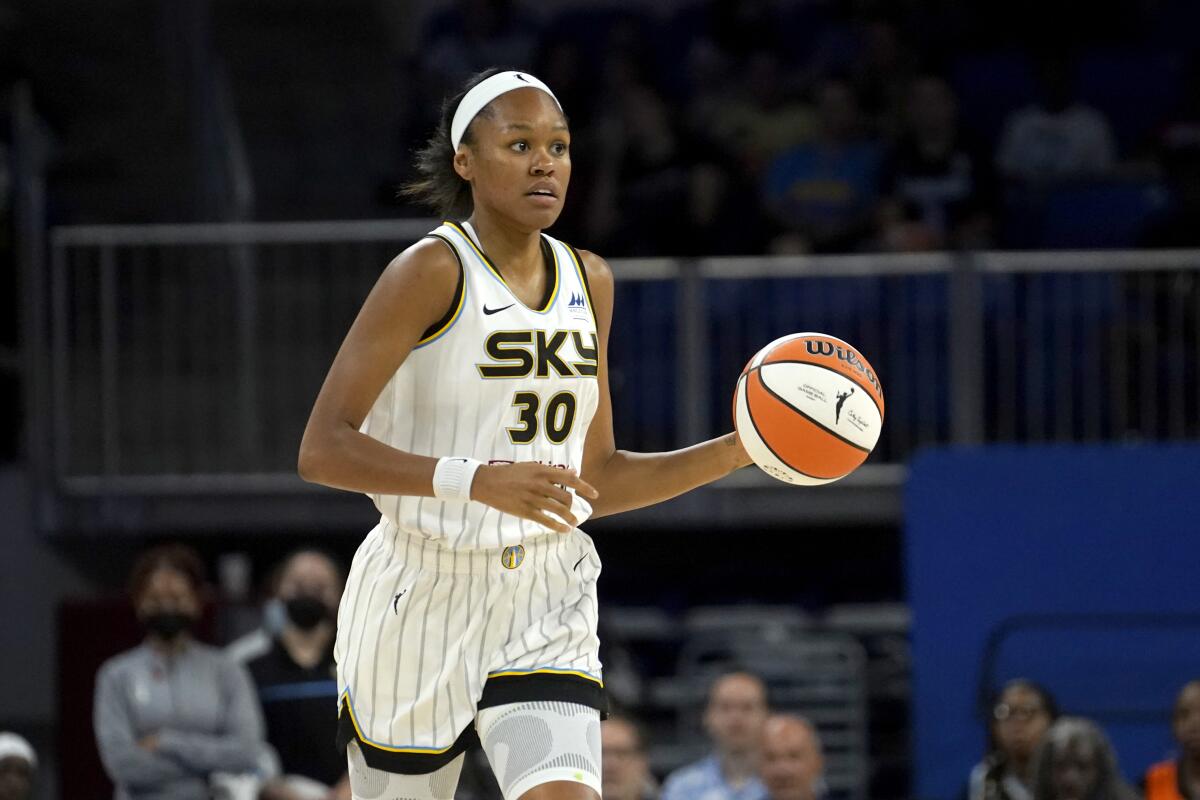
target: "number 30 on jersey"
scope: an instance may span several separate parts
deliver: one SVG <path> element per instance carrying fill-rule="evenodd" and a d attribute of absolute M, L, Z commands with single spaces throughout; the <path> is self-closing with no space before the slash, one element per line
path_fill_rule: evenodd
<path fill-rule="evenodd" d="M 492 332 L 486 339 L 484 349 L 489 361 L 476 364 L 481 377 L 487 380 L 506 379 L 551 379 L 594 378 L 597 374 L 597 339 L 595 333 L 570 330 L 519 330 Z M 575 420 L 578 402 L 575 393 L 565 389 L 557 391 L 553 387 L 546 393 L 524 390 L 514 392 L 512 402 L 517 410 L 517 425 L 506 429 L 513 444 L 532 444 L 541 432 L 551 444 L 562 444 L 570 436 Z M 570 349 L 574 349 L 574 358 L 568 353 Z"/>

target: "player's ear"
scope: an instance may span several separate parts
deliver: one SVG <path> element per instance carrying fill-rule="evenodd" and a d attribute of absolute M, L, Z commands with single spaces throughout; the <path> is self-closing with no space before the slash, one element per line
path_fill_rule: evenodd
<path fill-rule="evenodd" d="M 460 145 L 453 158 L 453 166 L 457 174 L 465 181 L 471 181 L 473 174 L 473 154 L 469 146 Z"/>

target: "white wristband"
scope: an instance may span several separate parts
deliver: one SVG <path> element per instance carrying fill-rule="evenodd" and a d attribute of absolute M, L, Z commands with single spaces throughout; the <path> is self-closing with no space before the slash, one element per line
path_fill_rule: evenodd
<path fill-rule="evenodd" d="M 479 460 L 462 457 L 444 457 L 439 459 L 434 472 L 433 481 L 434 496 L 439 499 L 466 501 L 470 500 L 470 491 L 476 470 L 484 464 Z"/>

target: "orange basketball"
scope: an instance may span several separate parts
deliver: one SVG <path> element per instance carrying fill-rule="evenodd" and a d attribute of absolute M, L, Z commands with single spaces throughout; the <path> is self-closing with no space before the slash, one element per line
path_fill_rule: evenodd
<path fill-rule="evenodd" d="M 759 351 L 749 362 L 739 378 L 734 396 L 734 421 L 744 447 L 760 468 L 779 480 L 795 484 L 818 485 L 838 480 L 859 467 L 877 444 L 884 416 L 884 399 L 881 385 L 870 363 L 847 342 L 822 333 L 796 333 L 777 339 Z"/>

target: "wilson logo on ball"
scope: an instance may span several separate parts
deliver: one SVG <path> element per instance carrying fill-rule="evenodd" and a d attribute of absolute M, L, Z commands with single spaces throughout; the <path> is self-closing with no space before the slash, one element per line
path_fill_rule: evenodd
<path fill-rule="evenodd" d="M 819 340 L 806 340 L 805 345 L 807 351 L 810 355 L 824 357 L 836 355 L 839 360 L 844 362 L 849 366 L 856 369 L 863 374 L 871 385 L 882 391 L 878 381 L 869 364 L 849 346 L 844 347 L 836 345 L 829 341 Z"/>

